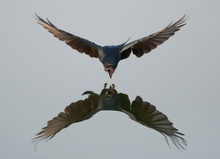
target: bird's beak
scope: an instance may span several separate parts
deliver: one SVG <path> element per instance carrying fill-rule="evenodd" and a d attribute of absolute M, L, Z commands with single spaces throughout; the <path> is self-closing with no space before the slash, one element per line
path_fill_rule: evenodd
<path fill-rule="evenodd" d="M 110 67 L 108 70 L 108 71 L 110 78 L 111 78 L 115 70 L 114 68 Z"/>

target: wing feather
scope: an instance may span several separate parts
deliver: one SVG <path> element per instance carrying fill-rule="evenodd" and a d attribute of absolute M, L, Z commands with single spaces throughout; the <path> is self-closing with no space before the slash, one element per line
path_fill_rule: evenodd
<path fill-rule="evenodd" d="M 186 142 L 182 136 L 184 136 L 184 134 L 180 133 L 174 126 L 173 128 L 173 123 L 169 121 L 167 116 L 161 112 L 157 110 L 156 111 L 156 107 L 148 102 L 143 101 L 141 97 L 137 96 L 130 106 L 128 106 L 129 102 L 126 102 L 130 99 L 124 97 L 127 97 L 119 94 L 122 102 L 122 111 L 129 115 L 130 118 L 135 121 L 138 122 L 143 125 L 153 129 L 161 133 L 165 138 L 169 146 L 168 138 L 170 138 L 170 139 L 175 146 L 180 149 L 185 149 L 184 146 L 187 146 Z"/>
<path fill-rule="evenodd" d="M 74 49 L 81 53 L 84 53 L 92 57 L 98 58 L 99 56 L 99 51 L 101 48 L 102 47 L 98 45 L 93 42 L 92 42 L 88 40 L 74 35 L 62 30 L 58 28 L 47 19 L 47 21 L 41 18 L 36 14 L 36 18 L 37 22 L 41 25 L 57 38 L 62 41 L 65 41 L 65 43 Z"/>
<path fill-rule="evenodd" d="M 131 50 L 137 57 L 141 57 L 144 54 L 148 53 L 159 45 L 160 45 L 170 38 L 172 36 L 183 26 L 186 25 L 186 16 L 184 15 L 183 17 L 174 23 L 171 22 L 171 23 L 161 30 L 148 36 L 142 38 L 131 42 L 131 43 L 126 44 L 122 50 L 121 55 L 122 53 L 122 59 L 129 57 Z M 126 50 L 130 49 L 130 52 Z"/>
<path fill-rule="evenodd" d="M 96 113 L 99 111 L 98 108 L 98 100 L 99 96 L 97 94 L 93 94 L 84 100 L 80 100 L 76 102 L 71 103 L 70 105 L 65 108 L 64 112 L 59 113 L 58 116 L 54 117 L 52 120 L 48 121 L 47 126 L 41 129 L 43 130 L 38 133 L 37 133 L 35 139 L 34 137 L 33 142 L 38 142 L 42 140 L 48 139 L 48 140 L 55 136 L 59 131 L 65 128 L 74 123 L 82 121 L 90 118 Z"/>

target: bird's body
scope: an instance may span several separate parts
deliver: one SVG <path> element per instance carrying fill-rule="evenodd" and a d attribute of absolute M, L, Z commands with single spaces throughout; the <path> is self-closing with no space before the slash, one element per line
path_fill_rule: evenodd
<path fill-rule="evenodd" d="M 123 46 L 124 45 L 119 45 L 117 46 L 104 46 L 102 50 L 102 53 L 101 53 L 99 58 L 100 60 L 104 65 L 104 67 L 105 71 L 109 72 L 110 78 L 114 72 L 114 71 L 118 65 L 118 64 L 121 59 L 120 51 L 122 50 Z"/>
<path fill-rule="evenodd" d="M 181 133 L 174 127 L 173 128 L 173 123 L 169 121 L 167 116 L 156 109 L 156 107 L 147 102 L 143 101 L 141 97 L 137 96 L 135 100 L 131 103 L 127 95 L 123 93 L 119 93 L 115 90 L 115 86 L 113 85 L 107 88 L 105 83 L 104 88 L 99 95 L 91 91 L 86 91 L 83 95 L 88 94 L 88 98 L 74 102 L 65 108 L 64 112 L 59 113 L 58 116 L 49 121 L 48 122 L 47 126 L 43 128 L 41 132 L 38 133 L 34 141 L 38 142 L 45 139 L 50 139 L 56 135 L 59 131 L 65 128 L 74 123 L 86 120 L 90 118 L 99 111 L 106 110 L 120 111 L 126 114 L 133 120 L 143 125 L 153 129 L 157 131 L 163 135 L 168 143 L 168 138 L 170 138 L 173 144 L 178 148 L 184 149 L 184 146 L 186 146 L 186 141 L 181 136 L 185 135 Z"/>
<path fill-rule="evenodd" d="M 90 56 L 90 57 L 99 58 L 104 67 L 104 70 L 107 71 L 110 77 L 111 78 L 114 72 L 118 65 L 119 61 L 127 58 L 130 56 L 131 52 L 138 57 L 141 57 L 142 55 L 147 53 L 154 49 L 168 39 L 173 35 L 174 35 L 176 31 L 180 30 L 181 27 L 185 25 L 186 18 L 184 16 L 180 19 L 174 23 L 171 23 L 167 26 L 161 30 L 155 33 L 134 41 L 127 43 L 127 41 L 124 43 L 120 45 L 110 46 L 102 46 L 95 44 L 95 43 L 83 38 L 74 35 L 62 30 L 58 28 L 54 25 L 48 20 L 46 21 L 41 18 L 37 15 L 36 14 L 38 23 L 48 30 L 51 33 L 56 37 L 62 41 L 65 41 L 67 45 L 71 46 L 74 49 L 81 53 L 84 53 Z"/>

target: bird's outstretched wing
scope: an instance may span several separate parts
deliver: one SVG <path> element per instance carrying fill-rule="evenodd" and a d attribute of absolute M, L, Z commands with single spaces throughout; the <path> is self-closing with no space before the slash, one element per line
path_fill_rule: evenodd
<path fill-rule="evenodd" d="M 49 121 L 48 122 L 46 127 L 42 128 L 42 131 L 39 132 L 33 140 L 33 142 L 38 142 L 42 140 L 48 139 L 48 140 L 55 136 L 59 131 L 67 127 L 71 124 L 85 120 L 90 118 L 96 113 L 99 111 L 98 108 L 98 100 L 99 96 L 96 94 L 91 94 L 89 97 L 84 100 L 80 100 L 71 104 L 65 108 L 64 112 L 59 113 L 58 116 Z"/>
<path fill-rule="evenodd" d="M 154 49 L 159 45 L 166 41 L 167 40 L 177 32 L 180 28 L 186 24 L 185 22 L 187 18 L 186 18 L 185 14 L 183 17 L 174 23 L 171 22 L 171 23 L 161 30 L 155 33 L 143 38 L 133 41 L 130 43 L 126 44 L 122 50 L 121 55 L 121 59 L 125 59 L 130 56 L 131 50 L 137 57 L 141 57 L 144 54 L 149 52 Z"/>
<path fill-rule="evenodd" d="M 36 14 L 36 18 L 37 22 L 41 25 L 51 33 L 57 38 L 62 41 L 65 41 L 67 45 L 71 46 L 74 49 L 81 53 L 84 53 L 90 56 L 91 57 L 95 57 L 95 58 L 99 57 L 99 49 L 101 49 L 101 47 L 93 42 L 90 41 L 74 35 L 64 31 L 58 28 L 54 25 L 47 19 L 47 21 L 41 18 Z"/>
<path fill-rule="evenodd" d="M 172 142 L 177 148 L 181 149 L 185 149 L 184 146 L 186 146 L 186 142 L 182 136 L 184 136 L 184 134 L 180 133 L 174 126 L 173 128 L 173 123 L 169 121 L 167 116 L 161 112 L 157 110 L 156 111 L 156 107 L 147 102 L 143 101 L 141 97 L 137 96 L 135 100 L 133 101 L 131 105 L 130 106 L 130 102 L 128 98 L 129 97 L 124 94 L 120 93 L 120 98 L 122 102 L 122 111 L 129 115 L 130 118 L 135 121 L 138 122 L 143 125 L 153 129 L 161 133 L 165 138 L 169 146 L 168 138 L 166 137 L 169 137 Z"/>

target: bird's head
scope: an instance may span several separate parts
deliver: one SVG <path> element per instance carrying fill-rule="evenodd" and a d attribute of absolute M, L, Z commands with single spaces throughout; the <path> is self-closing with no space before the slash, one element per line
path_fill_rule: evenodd
<path fill-rule="evenodd" d="M 111 78 L 116 68 L 115 66 L 108 65 L 104 65 L 104 69 L 107 73 L 108 71 L 108 73 L 110 77 Z"/>

